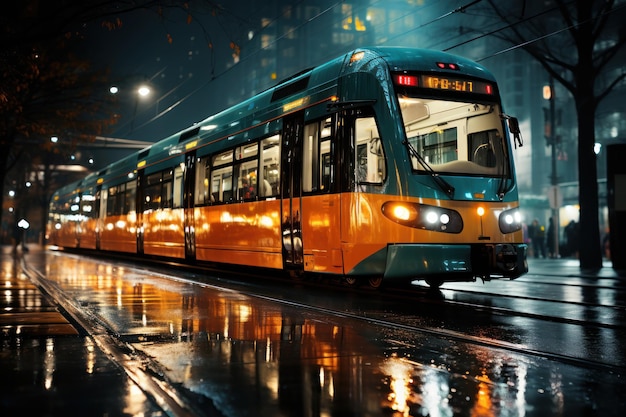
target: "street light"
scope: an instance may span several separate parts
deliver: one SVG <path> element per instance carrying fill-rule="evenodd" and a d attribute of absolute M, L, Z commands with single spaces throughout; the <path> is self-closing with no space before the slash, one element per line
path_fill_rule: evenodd
<path fill-rule="evenodd" d="M 137 89 L 137 93 L 139 97 L 135 101 L 135 105 L 133 115 L 133 117 L 131 121 L 130 131 L 133 132 L 134 128 L 134 122 L 137 115 L 137 110 L 139 98 L 144 98 L 150 95 L 151 91 L 150 87 L 146 85 L 142 85 Z"/>
<path fill-rule="evenodd" d="M 143 85 L 138 88 L 137 93 L 138 93 L 140 97 L 144 97 L 148 96 L 151 92 L 151 90 L 148 86 L 144 85 Z"/>

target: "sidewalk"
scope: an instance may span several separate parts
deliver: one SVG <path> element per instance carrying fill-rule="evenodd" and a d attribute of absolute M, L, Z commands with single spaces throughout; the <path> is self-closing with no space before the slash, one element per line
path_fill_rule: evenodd
<path fill-rule="evenodd" d="M 566 277 L 570 276 L 574 277 L 591 278 L 624 278 L 626 283 L 626 271 L 617 271 L 612 267 L 612 263 L 608 260 L 603 260 L 603 267 L 598 271 L 589 271 L 581 270 L 579 259 L 573 258 L 528 258 L 529 268 L 529 274 L 536 273 Z"/>
<path fill-rule="evenodd" d="M 162 411 L 147 399 L 141 391 L 136 389 L 123 370 L 104 354 L 82 330 L 71 323 L 58 308 L 50 296 L 32 282 L 22 269 L 22 250 L 13 255 L 11 246 L 0 246 L 0 271 L 3 290 L 0 306 L 0 416 L 28 415 L 33 416 L 140 416 L 144 417 L 165 415 Z M 33 245 L 25 255 L 27 259 L 41 257 L 44 253 L 40 245 Z"/>

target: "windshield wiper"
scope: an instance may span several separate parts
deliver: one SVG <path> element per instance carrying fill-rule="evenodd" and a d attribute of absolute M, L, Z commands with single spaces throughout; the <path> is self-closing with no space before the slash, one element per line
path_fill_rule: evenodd
<path fill-rule="evenodd" d="M 418 152 L 408 140 L 404 140 L 402 144 L 406 145 L 411 155 L 415 157 L 422 166 L 431 176 L 435 182 L 449 197 L 453 197 L 454 191 L 455 191 L 454 187 L 450 184 L 437 173 L 432 168 Z"/>

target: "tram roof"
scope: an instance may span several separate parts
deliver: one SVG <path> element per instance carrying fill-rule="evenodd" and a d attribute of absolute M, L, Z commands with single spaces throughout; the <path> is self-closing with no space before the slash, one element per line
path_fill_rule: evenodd
<path fill-rule="evenodd" d="M 490 80 L 496 82 L 494 76 L 483 66 L 469 59 L 456 55 L 441 51 L 406 47 L 390 47 L 379 47 L 363 48 L 363 50 L 368 51 L 377 55 L 387 63 L 391 71 L 398 70 L 406 70 L 422 72 L 443 72 L 454 73 L 458 70 L 440 68 L 437 63 L 455 63 L 463 70 L 463 74 L 479 78 Z"/>
<path fill-rule="evenodd" d="M 452 70 L 441 69 L 437 64 L 441 62 L 454 63 L 463 70 L 463 74 L 496 82 L 494 76 L 483 66 L 465 58 L 440 51 L 406 47 L 368 47 L 353 50 L 321 65 L 301 72 L 280 82 L 276 85 L 232 107 L 210 116 L 176 135 L 180 142 L 189 142 L 194 139 L 216 139 L 240 131 L 243 125 L 251 126 L 258 122 L 280 116 L 285 112 L 283 106 L 287 106 L 306 96 L 310 103 L 314 103 L 316 97 L 322 98 L 337 92 L 336 88 L 341 76 L 356 72 L 372 72 L 372 61 L 378 58 L 383 60 L 391 71 L 398 70 L 433 72 L 459 72 Z M 365 57 L 359 61 L 351 61 L 352 57 L 362 51 Z"/>
<path fill-rule="evenodd" d="M 445 71 L 437 66 L 437 62 L 452 62 L 463 68 L 464 74 L 494 81 L 492 74 L 482 66 L 468 59 L 440 51 L 406 47 L 366 47 L 353 50 L 336 58 L 316 67 L 302 71 L 270 88 L 234 106 L 217 113 L 138 152 L 132 154 L 114 163 L 95 175 L 62 188 L 66 192 L 72 189 L 89 187 L 96 182 L 107 182 L 116 178 L 120 180 L 138 168 L 149 167 L 155 169 L 156 165 L 174 156 L 184 154 L 187 150 L 198 148 L 221 140 L 221 145 L 216 145 L 213 151 L 232 146 L 238 142 L 245 142 L 248 137 L 254 137 L 258 134 L 271 133 L 280 117 L 289 111 L 291 105 L 296 109 L 303 103 L 314 103 L 318 100 L 323 100 L 337 93 L 337 85 L 341 76 L 351 73 L 372 71 L 376 59 L 384 60 L 390 71 L 411 71 L 440 72 Z M 363 53 L 363 58 L 359 60 L 351 59 L 359 53 Z M 253 132 L 260 128 L 262 132 Z"/>

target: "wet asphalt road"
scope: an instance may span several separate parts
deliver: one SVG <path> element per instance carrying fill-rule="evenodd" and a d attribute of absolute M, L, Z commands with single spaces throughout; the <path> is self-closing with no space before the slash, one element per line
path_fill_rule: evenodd
<path fill-rule="evenodd" d="M 40 314 L 62 312 L 72 326 L 81 330 L 77 336 L 63 323 L 68 334 L 18 336 L 4 319 L 1 369 L 16 382 L 3 382 L 3 408 L 19 411 L 19 401 L 7 402 L 7 391 L 39 394 L 71 388 L 77 395 L 64 394 L 63 401 L 75 402 L 75 410 L 91 409 L 93 413 L 73 415 L 307 416 L 614 416 L 623 415 L 626 362 L 626 285 L 609 267 L 597 275 L 585 276 L 569 260 L 540 260 L 532 262 L 530 274 L 517 280 L 443 285 L 439 300 L 426 291 L 345 291 L 340 287 L 231 279 L 169 269 L 147 267 L 52 251 L 32 251 L 21 260 L 3 259 L 3 278 L 24 274 L 51 294 L 45 302 L 38 301 Z M 43 415 L 72 415 L 50 395 L 50 405 L 40 407 Z M 54 361 L 46 364 L 45 356 L 54 356 Z M 73 375 L 71 384 L 63 375 Z M 33 385 L 43 385 L 39 393 Z"/>

